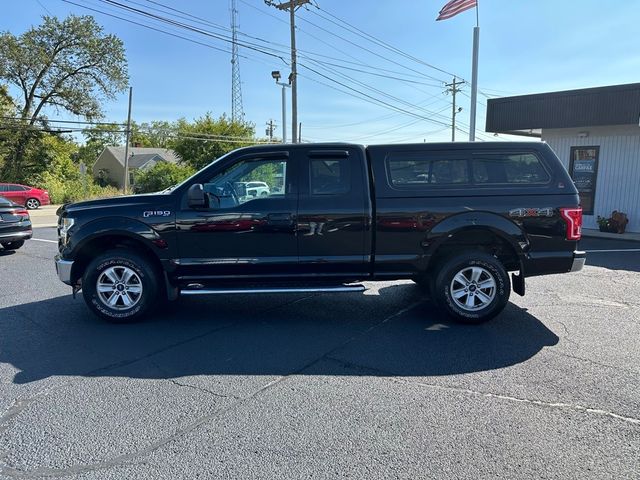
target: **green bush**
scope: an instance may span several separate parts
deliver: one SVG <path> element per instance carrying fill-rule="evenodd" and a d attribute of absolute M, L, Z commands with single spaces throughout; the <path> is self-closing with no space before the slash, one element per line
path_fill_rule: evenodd
<path fill-rule="evenodd" d="M 151 168 L 140 172 L 136 172 L 135 179 L 135 189 L 136 193 L 147 193 L 160 191 L 181 182 L 195 173 L 194 169 L 187 165 L 182 165 L 166 162 L 159 162 Z"/>
<path fill-rule="evenodd" d="M 95 183 L 91 177 L 87 175 L 85 184 L 81 178 L 64 179 L 48 172 L 42 175 L 38 185 L 41 188 L 46 189 L 49 193 L 52 203 L 57 204 L 80 201 L 95 198 L 100 198 L 121 195 L 123 191 L 111 186 L 103 187 Z"/>

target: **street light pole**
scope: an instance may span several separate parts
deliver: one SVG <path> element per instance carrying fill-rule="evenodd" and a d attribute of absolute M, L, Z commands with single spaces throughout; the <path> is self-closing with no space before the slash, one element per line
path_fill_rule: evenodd
<path fill-rule="evenodd" d="M 282 143 L 287 143 L 286 111 L 286 88 L 290 86 L 284 83 L 275 82 L 282 87 Z"/>
<path fill-rule="evenodd" d="M 282 86 L 282 143 L 287 143 L 287 130 L 286 125 L 287 121 L 286 108 L 286 88 L 290 88 L 291 85 L 280 81 L 281 75 L 279 71 L 272 71 L 272 76 L 276 81 L 276 85 Z"/>

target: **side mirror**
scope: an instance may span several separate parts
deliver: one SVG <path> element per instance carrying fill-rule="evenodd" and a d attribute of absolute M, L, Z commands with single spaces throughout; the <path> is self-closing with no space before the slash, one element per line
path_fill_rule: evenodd
<path fill-rule="evenodd" d="M 202 208 L 206 207 L 206 196 L 202 184 L 194 184 L 187 190 L 187 196 L 188 204 L 189 208 Z"/>

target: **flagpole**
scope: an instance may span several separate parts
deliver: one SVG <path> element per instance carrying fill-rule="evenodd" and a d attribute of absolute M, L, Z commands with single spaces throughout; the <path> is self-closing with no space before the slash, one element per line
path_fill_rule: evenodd
<path fill-rule="evenodd" d="M 474 142 L 475 140 L 476 118 L 477 94 L 478 68 L 479 35 L 480 34 L 479 23 L 478 5 L 479 1 L 476 1 L 476 25 L 473 31 L 473 44 L 472 67 L 471 98 L 470 118 L 469 141 Z"/>

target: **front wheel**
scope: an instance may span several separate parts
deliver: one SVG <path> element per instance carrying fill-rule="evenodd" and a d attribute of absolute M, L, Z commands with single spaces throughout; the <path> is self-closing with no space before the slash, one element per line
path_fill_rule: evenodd
<path fill-rule="evenodd" d="M 505 307 L 509 299 L 511 287 L 508 275 L 503 265 L 497 258 L 483 252 L 468 252 L 454 257 L 445 262 L 440 269 L 436 277 L 434 289 L 434 297 L 439 306 L 445 310 L 450 316 L 460 322 L 478 324 L 489 320 L 499 314 Z"/>
<path fill-rule="evenodd" d="M 91 310 L 100 317 L 110 322 L 119 323 L 126 323 L 138 320 L 152 310 L 160 290 L 156 272 L 152 264 L 145 258 L 136 253 L 125 250 L 111 250 L 93 260 L 88 266 L 82 280 L 82 290 L 85 301 Z"/>

